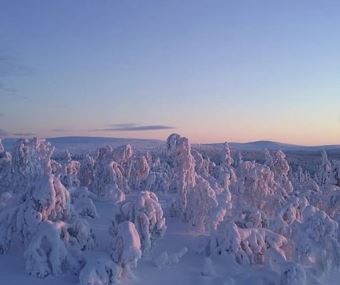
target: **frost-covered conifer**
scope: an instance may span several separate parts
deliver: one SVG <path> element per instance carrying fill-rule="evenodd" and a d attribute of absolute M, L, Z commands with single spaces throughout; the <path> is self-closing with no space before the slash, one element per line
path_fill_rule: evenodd
<path fill-rule="evenodd" d="M 11 182 L 12 178 L 11 169 L 12 158 L 11 154 L 5 151 L 0 138 L 0 193 L 4 192 L 8 192 L 12 191 L 11 187 L 12 183 Z"/>
<path fill-rule="evenodd" d="M 150 171 L 150 167 L 148 163 L 147 157 L 143 155 L 138 155 L 133 159 L 132 163 L 132 167 L 131 167 L 129 183 L 131 188 L 138 191 L 143 190 L 148 190 L 150 189 L 145 189 L 146 185 L 146 181 L 149 175 Z"/>
<path fill-rule="evenodd" d="M 119 283 L 122 276 L 122 268 L 111 260 L 110 258 L 105 256 L 96 258 L 92 258 L 87 261 L 85 266 L 83 268 L 80 273 L 79 278 L 80 285 L 109 285 Z"/>
<path fill-rule="evenodd" d="M 111 257 L 115 263 L 122 267 L 126 274 L 131 274 L 131 269 L 137 268 L 137 263 L 140 258 L 142 254 L 140 237 L 134 223 L 127 221 L 125 221 L 118 224 L 115 232 L 113 238 Z"/>
<path fill-rule="evenodd" d="M 64 166 L 63 164 L 63 169 L 62 173 L 60 177 L 62 182 L 65 186 L 66 188 L 75 187 L 79 187 L 80 185 L 79 177 L 80 167 L 80 163 L 79 161 L 71 160 L 72 161 L 68 161 Z"/>
<path fill-rule="evenodd" d="M 327 154 L 325 150 L 323 150 L 321 154 L 322 156 L 321 160 L 321 164 L 319 168 L 318 176 L 319 182 L 321 186 L 326 185 L 332 182 L 332 165 L 328 158 Z"/>
<path fill-rule="evenodd" d="M 218 201 L 217 200 L 215 191 L 211 188 L 207 180 L 199 176 L 196 179 L 196 183 L 193 190 L 188 193 L 187 211 L 186 216 L 188 222 L 197 227 L 204 230 L 210 221 L 210 218 L 214 212 L 218 205 Z"/>
<path fill-rule="evenodd" d="M 93 157 L 91 156 L 92 155 L 86 154 L 84 158 L 82 159 L 80 163 L 80 167 L 79 176 L 80 186 L 87 187 L 88 187 L 93 183 L 94 177 L 94 169 L 95 161 Z"/>
<path fill-rule="evenodd" d="M 176 209 L 185 220 L 186 216 L 188 194 L 192 189 L 195 185 L 195 160 L 191 153 L 191 147 L 188 139 L 184 137 L 181 137 L 177 134 L 173 134 L 168 137 L 167 142 L 167 151 L 169 158 L 173 160 L 174 166 L 174 173 L 175 171 L 174 181 L 176 184 L 177 192 L 178 194 L 176 202 Z"/>
<path fill-rule="evenodd" d="M 166 230 L 166 226 L 162 208 L 157 197 L 153 192 L 143 191 L 138 194 L 136 198 L 122 202 L 118 204 L 114 213 L 114 216 L 112 224 L 112 234 L 115 235 L 118 225 L 124 221 L 128 221 L 133 222 L 139 234 L 142 252 L 148 252 L 152 247 L 155 241 L 163 236 Z"/>
<path fill-rule="evenodd" d="M 93 182 L 90 187 L 90 190 L 96 194 L 99 199 L 111 199 L 114 201 L 119 201 L 123 200 L 125 195 L 124 192 L 125 183 L 125 179 L 122 173 L 122 170 L 119 164 L 113 160 L 113 155 L 111 147 L 107 146 L 99 149 L 97 158 L 94 167 L 94 178 Z"/>
<path fill-rule="evenodd" d="M 45 140 L 34 139 L 30 140 L 19 140 L 14 150 L 12 171 L 14 179 L 13 184 L 17 187 L 10 204 L 3 208 L 0 213 L 0 251 L 5 254 L 12 245 L 19 246 L 21 242 L 26 249 L 25 254 L 27 273 L 43 278 L 50 274 L 57 274 L 67 271 L 77 272 L 82 262 L 81 251 L 91 246 L 95 239 L 87 222 L 78 218 L 71 210 L 69 193 L 57 177 L 52 174 L 51 159 L 53 148 Z"/>
<path fill-rule="evenodd" d="M 85 187 L 81 187 L 79 188 L 70 188 L 71 198 L 71 202 L 74 210 L 79 216 L 84 217 L 96 218 L 98 216 L 96 207 L 94 204 L 92 199 L 96 196 Z"/>

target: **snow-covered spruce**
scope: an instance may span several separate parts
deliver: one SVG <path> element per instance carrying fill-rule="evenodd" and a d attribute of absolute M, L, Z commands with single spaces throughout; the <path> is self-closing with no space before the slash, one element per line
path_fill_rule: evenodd
<path fill-rule="evenodd" d="M 111 257 L 115 263 L 119 265 L 123 270 L 123 274 L 129 277 L 133 277 L 132 269 L 136 268 L 138 261 L 142 256 L 141 243 L 140 237 L 134 223 L 127 221 L 119 223 L 114 234 L 112 246 Z"/>
<path fill-rule="evenodd" d="M 145 185 L 145 189 L 156 193 L 168 193 L 170 190 L 170 183 L 172 180 L 173 173 L 171 169 L 169 164 L 164 161 L 163 160 L 162 162 L 160 158 L 157 158 L 152 164 L 151 168 L 150 169 L 148 177 L 146 178 Z"/>
<path fill-rule="evenodd" d="M 11 186 L 12 175 L 11 173 L 12 161 L 12 157 L 10 153 L 5 151 L 0 138 L 0 193 L 12 191 Z"/>
<path fill-rule="evenodd" d="M 190 223 L 192 225 L 202 230 L 205 230 L 205 228 L 210 226 L 210 221 L 215 209 L 217 208 L 218 204 L 215 191 L 211 188 L 207 180 L 199 176 L 195 178 L 196 180 L 194 188 L 188 193 L 187 197 L 187 203 L 186 218 Z"/>
<path fill-rule="evenodd" d="M 63 273 L 71 268 L 76 271 L 78 270 L 81 264 L 81 261 L 75 260 L 69 253 L 62 238 L 66 235 L 65 226 L 62 222 L 57 223 L 53 223 L 49 221 L 45 221 L 40 223 L 37 229 L 37 233 L 33 235 L 33 237 L 27 247 L 27 250 L 25 251 L 26 271 L 28 274 L 36 277 L 43 278 L 51 274 L 56 275 Z"/>
<path fill-rule="evenodd" d="M 326 272 L 332 268 L 340 266 L 340 246 L 338 240 L 338 224 L 333 220 L 324 212 L 312 206 L 308 206 L 303 210 L 302 217 L 303 215 L 302 221 L 296 221 L 292 226 L 292 233 L 291 240 L 293 243 L 295 248 L 293 257 L 295 261 L 302 265 L 313 266 L 321 272 Z"/>
<path fill-rule="evenodd" d="M 69 215 L 70 208 L 69 193 L 61 183 L 58 178 L 53 175 L 50 164 L 50 158 L 53 151 L 53 148 L 42 140 L 34 139 L 32 140 L 23 140 L 19 141 L 14 151 L 12 172 L 14 177 L 13 183 L 17 188 L 12 191 L 15 193 L 11 205 L 3 209 L 0 214 L 0 247 L 2 252 L 6 252 L 12 243 L 19 241 L 25 244 L 31 239 L 32 234 L 36 232 L 39 223 L 46 220 L 55 221 L 66 219 Z"/>
<path fill-rule="evenodd" d="M 138 191 L 139 190 L 146 190 L 147 179 L 149 175 L 150 171 L 150 167 L 148 163 L 147 157 L 144 155 L 138 155 L 134 157 L 129 173 L 129 178 L 130 176 L 129 182 L 130 188 Z"/>
<path fill-rule="evenodd" d="M 93 157 L 91 155 L 87 154 L 86 154 L 84 158 L 81 160 L 80 164 L 79 177 L 80 185 L 84 187 L 88 187 L 93 183 L 94 179 L 94 169 L 95 161 Z"/>
<path fill-rule="evenodd" d="M 69 189 L 71 196 L 71 203 L 74 210 L 79 216 L 84 217 L 94 218 L 98 217 L 98 215 L 96 207 L 92 200 L 96 198 L 96 196 L 85 187 L 82 187 L 78 188 L 71 188 Z"/>
<path fill-rule="evenodd" d="M 126 181 L 123 175 L 121 166 L 113 159 L 113 152 L 112 147 L 108 146 L 99 149 L 97 157 L 94 166 L 94 179 L 90 186 L 90 190 L 96 194 L 99 199 L 105 200 L 110 199 L 116 202 L 124 200 L 125 194 Z"/>
<path fill-rule="evenodd" d="M 208 253 L 212 255 L 231 255 L 238 264 L 261 264 L 265 262 L 264 260 L 266 251 L 271 250 L 281 255 L 283 259 L 286 259 L 284 249 L 285 246 L 288 242 L 286 238 L 267 229 L 242 229 L 232 222 L 226 221 L 220 224 L 216 232 L 211 237 L 208 250 Z"/>
<path fill-rule="evenodd" d="M 173 167 L 172 186 L 177 193 L 177 199 L 174 206 L 175 212 L 181 216 L 183 220 L 202 230 L 214 228 L 224 216 L 229 205 L 230 200 L 228 197 L 230 181 L 234 181 L 236 177 L 231 165 L 232 161 L 230 154 L 230 149 L 226 143 L 222 162 L 217 171 L 214 168 L 214 174 L 217 172 L 216 176 L 209 175 L 209 161 L 205 161 L 202 156 L 198 151 L 192 151 L 191 146 L 188 139 L 175 134 L 171 134 L 167 140 L 167 155 L 172 161 Z M 196 168 L 196 158 L 198 164 Z"/>
<path fill-rule="evenodd" d="M 115 284 L 119 282 L 121 278 L 122 272 L 122 268 L 111 260 L 111 258 L 104 256 L 103 258 L 102 256 L 97 258 L 93 257 L 86 262 L 86 264 L 81 271 L 79 277 L 80 285 L 106 285 Z"/>
<path fill-rule="evenodd" d="M 177 134 L 173 134 L 168 137 L 167 142 L 167 151 L 169 158 L 173 161 L 174 169 L 174 175 L 172 183 L 177 193 L 177 198 L 175 208 L 182 217 L 186 220 L 188 199 L 188 194 L 193 188 L 195 184 L 195 160 L 191 153 L 191 146 L 188 139 Z"/>
<path fill-rule="evenodd" d="M 160 269 L 164 267 L 165 266 L 170 266 L 178 264 L 183 257 L 188 253 L 188 248 L 186 247 L 184 247 L 180 249 L 181 250 L 169 254 L 167 251 L 164 251 L 158 256 L 154 259 L 154 265 Z"/>
<path fill-rule="evenodd" d="M 13 245 L 20 248 L 20 243 L 25 249 L 26 268 L 28 273 L 40 277 L 45 277 L 50 274 L 57 274 L 67 271 L 78 272 L 82 261 L 81 251 L 91 247 L 94 242 L 94 237 L 88 223 L 75 215 L 71 210 L 69 193 L 57 177 L 52 174 L 51 157 L 54 148 L 43 140 L 34 139 L 30 140 L 19 140 L 14 151 L 12 173 L 15 178 L 13 183 L 17 188 L 13 190 L 13 195 L 9 204 L 0 211 L 0 245 L 1 253 L 6 253 Z"/>
<path fill-rule="evenodd" d="M 130 221 L 134 224 L 139 234 L 142 252 L 148 252 L 152 247 L 154 243 L 157 239 L 162 238 L 166 230 L 166 226 L 165 219 L 162 208 L 155 193 L 147 191 L 144 191 L 137 194 L 138 195 L 130 200 L 127 200 L 117 204 L 115 208 L 113 220 L 112 222 L 111 233 L 114 237 L 117 234 L 119 225 L 125 221 Z"/>
<path fill-rule="evenodd" d="M 72 161 L 68 161 L 63 167 L 62 173 L 60 176 L 60 178 L 62 182 L 65 186 L 66 188 L 75 187 L 79 187 L 80 185 L 79 177 L 80 167 L 80 162 L 78 161 L 70 160 Z"/>

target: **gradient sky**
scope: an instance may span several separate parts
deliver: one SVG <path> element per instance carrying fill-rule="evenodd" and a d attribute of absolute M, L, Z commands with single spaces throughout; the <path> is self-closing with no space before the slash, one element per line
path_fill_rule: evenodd
<path fill-rule="evenodd" d="M 190 137 L 192 142 L 247 141 L 269 139 L 284 142 L 310 145 L 321 144 L 340 144 L 340 1 L 286 0 L 247 0 L 200 1 L 174 0 L 169 1 L 127 0 L 29 0 L 0 0 L 0 136 L 23 136 L 27 135 L 52 136 L 82 135 L 165 139 L 172 131 Z"/>

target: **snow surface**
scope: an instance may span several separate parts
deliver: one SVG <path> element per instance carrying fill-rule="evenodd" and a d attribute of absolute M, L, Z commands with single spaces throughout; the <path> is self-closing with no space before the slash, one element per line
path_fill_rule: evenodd
<path fill-rule="evenodd" d="M 137 269 L 135 273 L 138 279 L 125 281 L 124 284 L 135 285 L 171 285 L 175 284 L 182 285 L 194 284 L 201 285 L 215 285 L 226 284 L 245 285 L 247 284 L 260 285 L 271 284 L 266 282 L 266 277 L 269 273 L 263 268 L 260 273 L 255 271 L 249 266 L 241 266 L 230 260 L 226 263 L 222 258 L 213 258 L 212 261 L 216 275 L 210 276 L 201 273 L 205 270 L 205 258 L 198 256 L 195 252 L 194 248 L 198 241 L 200 234 L 191 227 L 175 218 L 170 218 L 167 223 L 168 227 L 167 232 L 162 240 L 160 240 L 153 255 L 157 256 L 166 250 L 171 254 L 177 252 L 184 247 L 188 247 L 189 251 L 181 260 L 179 264 L 166 265 L 159 267 L 155 266 L 153 259 L 140 261 Z M 27 285 L 73 285 L 78 284 L 78 278 L 70 275 L 54 276 L 50 276 L 45 279 L 39 279 L 25 275 L 25 265 L 21 253 L 12 253 L 6 256 L 0 254 L 0 284 Z M 108 218 L 104 218 L 111 213 L 112 207 L 109 202 L 100 202 L 96 205 L 99 210 L 101 218 L 94 224 L 94 228 L 99 238 L 99 243 L 103 249 L 105 247 Z M 335 271 L 322 279 L 322 284 L 333 285 L 339 285 L 340 271 Z"/>

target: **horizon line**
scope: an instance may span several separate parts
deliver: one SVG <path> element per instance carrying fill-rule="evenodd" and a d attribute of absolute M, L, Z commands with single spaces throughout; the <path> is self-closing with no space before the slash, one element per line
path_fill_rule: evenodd
<path fill-rule="evenodd" d="M 94 136 L 88 135 L 90 136 L 79 135 L 57 136 L 50 136 L 52 137 L 44 136 L 38 136 L 35 135 L 31 136 L 16 136 L 0 137 L 1 141 L 8 140 L 14 140 L 35 138 L 47 139 L 45 140 L 51 139 L 74 138 L 93 138 L 110 139 L 133 140 L 156 141 L 162 142 L 166 142 L 166 139 L 148 138 L 123 137 L 101 136 Z M 205 142 L 205 143 L 193 141 L 188 137 L 191 145 L 207 145 L 222 144 L 226 142 L 229 144 L 248 144 L 264 142 L 282 144 L 282 145 L 300 147 L 330 147 L 335 146 L 340 147 L 340 142 L 337 144 L 315 144 L 311 145 L 305 144 L 290 143 L 279 141 L 268 139 L 262 139 L 247 141 L 227 141 L 229 140 L 210 142 Z"/>

